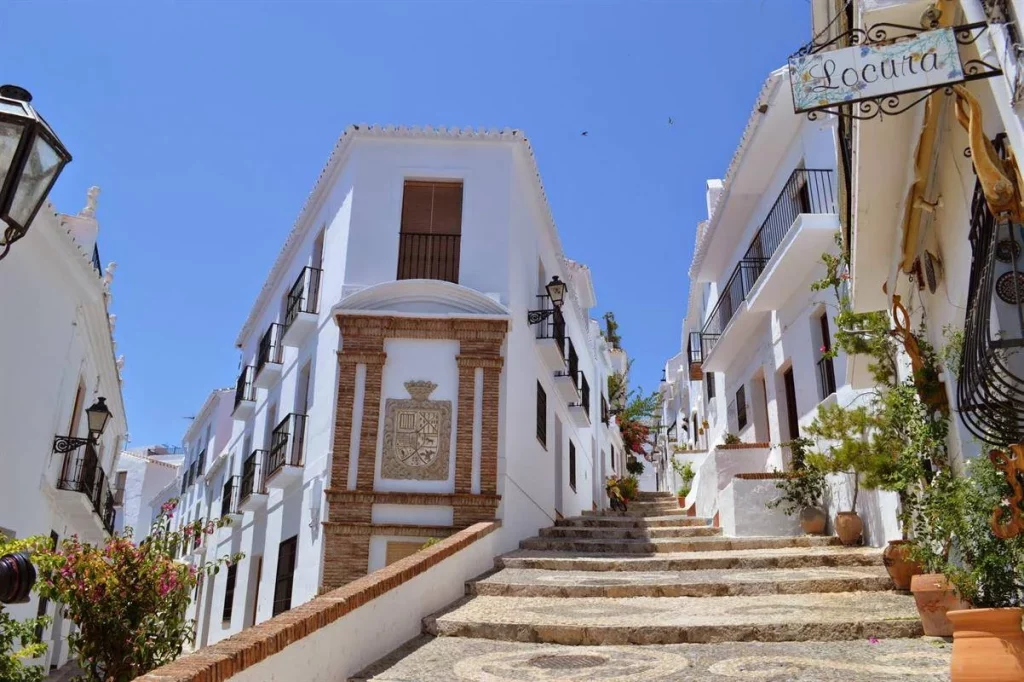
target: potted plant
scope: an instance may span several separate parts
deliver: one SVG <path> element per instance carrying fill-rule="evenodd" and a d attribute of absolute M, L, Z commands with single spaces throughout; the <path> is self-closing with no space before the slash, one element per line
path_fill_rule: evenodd
<path fill-rule="evenodd" d="M 731 432 L 724 435 L 724 445 L 731 445 L 738 444 L 742 442 L 740 438 Z"/>
<path fill-rule="evenodd" d="M 768 502 L 766 506 L 772 509 L 781 507 L 783 512 L 787 515 L 799 514 L 801 527 L 804 533 L 815 535 L 824 533 L 828 518 L 822 506 L 827 487 L 824 473 L 812 466 L 802 464 L 800 468 L 776 482 L 776 486 L 782 492 L 781 496 Z M 809 441 L 801 439 L 788 444 L 795 451 L 799 449 L 801 453 Z"/>
<path fill-rule="evenodd" d="M 862 474 L 871 470 L 873 453 L 869 438 L 874 421 L 870 410 L 864 406 L 846 408 L 836 404 L 819 406 L 816 418 L 807 431 L 818 440 L 820 449 L 805 453 L 806 464 L 824 473 L 853 475 L 853 491 L 849 511 L 838 511 L 834 520 L 836 533 L 842 543 L 847 546 L 859 544 L 862 538 L 863 522 L 856 510 Z"/>
<path fill-rule="evenodd" d="M 610 476 L 606 482 L 606 492 L 609 498 L 611 509 L 614 511 L 619 511 L 623 512 L 628 511 L 628 503 L 636 497 L 638 490 L 638 480 L 632 476 L 620 477 L 614 476 Z"/>
<path fill-rule="evenodd" d="M 924 635 L 950 638 L 953 634 L 953 625 L 947 616 L 948 611 L 970 608 L 968 604 L 962 600 L 943 572 L 947 567 L 955 538 L 964 533 L 965 525 L 964 511 L 969 503 L 968 479 L 954 474 L 949 468 L 939 471 L 921 495 L 913 514 L 914 537 L 910 544 L 912 558 L 922 566 L 922 573 L 912 577 L 910 588 L 922 621 Z"/>
<path fill-rule="evenodd" d="M 960 508 L 960 521 L 954 532 L 953 550 L 942 571 L 954 589 L 975 608 L 949 611 L 948 616 L 952 623 L 954 640 L 951 678 L 952 682 L 1006 682 L 1024 679 L 1024 633 L 1021 628 L 1024 600 L 1024 484 L 1020 481 L 1024 474 L 1024 444 L 1012 446 L 1013 457 L 994 449 L 987 458 L 979 458 L 970 464 L 968 481 L 963 487 L 965 505 Z"/>
<path fill-rule="evenodd" d="M 631 456 L 627 461 L 626 467 L 628 474 L 635 476 L 639 476 L 643 474 L 644 468 L 644 464 L 634 456 Z"/>
<path fill-rule="evenodd" d="M 673 469 L 680 478 L 682 483 L 677 492 L 678 503 L 681 508 L 685 508 L 685 500 L 692 488 L 692 482 L 695 477 L 695 473 L 691 462 L 680 463 L 674 457 L 671 461 Z"/>

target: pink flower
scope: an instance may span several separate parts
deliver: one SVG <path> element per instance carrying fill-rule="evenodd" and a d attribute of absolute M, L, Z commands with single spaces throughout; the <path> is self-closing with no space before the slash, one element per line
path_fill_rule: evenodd
<path fill-rule="evenodd" d="M 840 275 L 840 279 L 844 281 L 849 280 L 850 276 L 848 272 L 845 272 Z"/>
<path fill-rule="evenodd" d="M 819 349 L 820 352 L 824 353 L 828 350 L 825 345 L 822 345 Z"/>
<path fill-rule="evenodd" d="M 868 638 L 868 642 L 871 644 L 879 644 L 880 640 L 877 638 L 872 636 Z"/>

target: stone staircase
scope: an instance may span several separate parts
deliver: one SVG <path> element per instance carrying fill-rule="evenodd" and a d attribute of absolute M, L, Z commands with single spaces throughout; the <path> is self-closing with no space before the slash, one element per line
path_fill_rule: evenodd
<path fill-rule="evenodd" d="M 921 639 L 921 626 L 911 596 L 894 592 L 877 548 L 842 548 L 833 537 L 726 538 L 706 520 L 687 517 L 669 493 L 643 493 L 626 513 L 586 512 L 581 517 L 562 519 L 521 544 L 521 549 L 497 559 L 495 571 L 468 583 L 466 598 L 423 620 L 424 635 L 361 672 L 351 682 L 533 681 L 668 682 L 750 680 L 797 682 L 904 680 L 948 680 L 949 644 Z"/>

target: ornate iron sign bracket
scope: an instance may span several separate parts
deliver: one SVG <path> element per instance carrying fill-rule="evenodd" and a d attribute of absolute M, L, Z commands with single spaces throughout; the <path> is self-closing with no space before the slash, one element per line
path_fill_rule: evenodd
<path fill-rule="evenodd" d="M 998 64 L 972 57 L 965 60 L 960 48 L 975 44 L 989 26 L 985 21 L 923 32 L 917 27 L 891 23 L 878 23 L 867 29 L 856 28 L 821 42 L 813 40 L 790 56 L 790 77 L 794 92 L 794 110 L 814 120 L 824 113 L 860 120 L 866 120 L 904 113 L 940 90 L 950 95 L 954 84 L 997 76 L 1004 73 Z M 927 57 L 932 58 L 928 65 L 940 65 L 937 54 L 945 49 L 952 53 L 954 45 L 958 63 L 928 78 L 922 77 Z M 879 80 L 889 80 L 898 89 L 899 75 L 913 87 L 861 96 L 857 93 L 870 92 Z M 911 50 L 911 54 L 900 54 L 901 43 Z M 820 65 L 824 53 L 835 57 Z M 882 60 L 881 66 L 870 63 L 872 57 Z M 924 79 L 938 82 L 912 85 Z M 813 92 L 822 92 L 821 98 L 815 101 Z M 885 65 L 890 65 L 890 73 L 886 74 Z"/>
<path fill-rule="evenodd" d="M 91 442 L 89 439 L 70 436 L 58 436 L 54 438 L 53 452 L 63 454 L 77 449 Z"/>

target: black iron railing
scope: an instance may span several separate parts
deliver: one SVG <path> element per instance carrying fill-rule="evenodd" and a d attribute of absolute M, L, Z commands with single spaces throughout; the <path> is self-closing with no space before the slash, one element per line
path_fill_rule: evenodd
<path fill-rule="evenodd" d="M 432 279 L 458 283 L 461 235 L 402 232 L 400 235 L 397 279 Z"/>
<path fill-rule="evenodd" d="M 271 323 L 265 333 L 261 338 L 258 349 L 256 371 L 257 375 L 267 363 L 280 364 L 282 361 L 282 349 L 281 342 L 282 326 L 277 323 Z"/>
<path fill-rule="evenodd" d="M 972 205 L 970 240 L 972 248 L 972 261 L 957 396 L 957 407 L 967 428 L 982 441 L 999 446 L 1024 440 L 1024 302 L 1024 227 L 1014 223 L 1005 215 L 994 216 L 990 211 L 979 180 L 976 184 Z M 1005 135 L 1001 134 L 994 141 L 997 152 L 1005 160 Z"/>
<path fill-rule="evenodd" d="M 271 437 L 271 445 L 267 459 L 267 470 L 266 477 L 269 479 L 285 465 L 296 466 L 303 466 L 304 435 L 306 415 L 302 414 L 291 413 L 283 419 L 273 431 Z"/>
<path fill-rule="evenodd" d="M 306 266 L 304 267 L 288 293 L 284 321 L 284 332 L 288 329 L 300 313 L 318 313 L 319 295 L 321 269 Z"/>
<path fill-rule="evenodd" d="M 257 449 L 252 452 L 244 462 L 242 469 L 239 502 L 243 503 L 254 494 L 266 494 L 265 481 L 263 474 L 264 462 L 267 454 L 267 450 Z"/>
<path fill-rule="evenodd" d="M 750 260 L 744 259 L 738 263 L 729 280 L 719 294 L 716 304 L 710 313 L 701 332 L 702 338 L 702 351 L 705 358 L 746 298 L 763 269 L 767 261 L 766 259 Z"/>
<path fill-rule="evenodd" d="M 86 495 L 108 533 L 113 532 L 115 512 L 114 497 L 110 490 L 106 476 L 102 469 L 94 446 L 90 442 L 81 449 L 72 451 L 66 454 L 57 484 L 58 489 L 76 492 Z"/>
<path fill-rule="evenodd" d="M 221 517 L 239 513 L 240 478 L 237 474 L 229 477 L 225 482 L 222 490 L 221 507 Z"/>
<path fill-rule="evenodd" d="M 832 358 L 828 357 L 823 357 L 818 360 L 817 365 L 818 384 L 820 396 L 822 400 L 836 392 L 836 379 L 834 369 L 834 362 Z"/>
<path fill-rule="evenodd" d="M 579 372 L 580 382 L 580 386 L 581 402 L 589 421 L 590 418 L 590 389 L 588 381 L 585 374 L 583 372 Z"/>
<path fill-rule="evenodd" d="M 796 169 L 790 177 L 749 246 L 744 258 L 754 260 L 762 259 L 766 261 L 772 257 L 799 214 L 825 214 L 836 213 L 832 171 L 820 169 Z"/>
<path fill-rule="evenodd" d="M 538 295 L 538 310 L 552 310 L 552 314 L 535 325 L 538 339 L 554 339 L 564 360 L 566 356 L 566 327 L 564 317 L 561 310 L 553 307 L 550 298 L 546 295 Z"/>
<path fill-rule="evenodd" d="M 234 407 L 236 410 L 242 401 L 255 401 L 255 387 L 253 383 L 255 368 L 251 365 L 244 366 L 237 379 L 236 384 Z"/>

